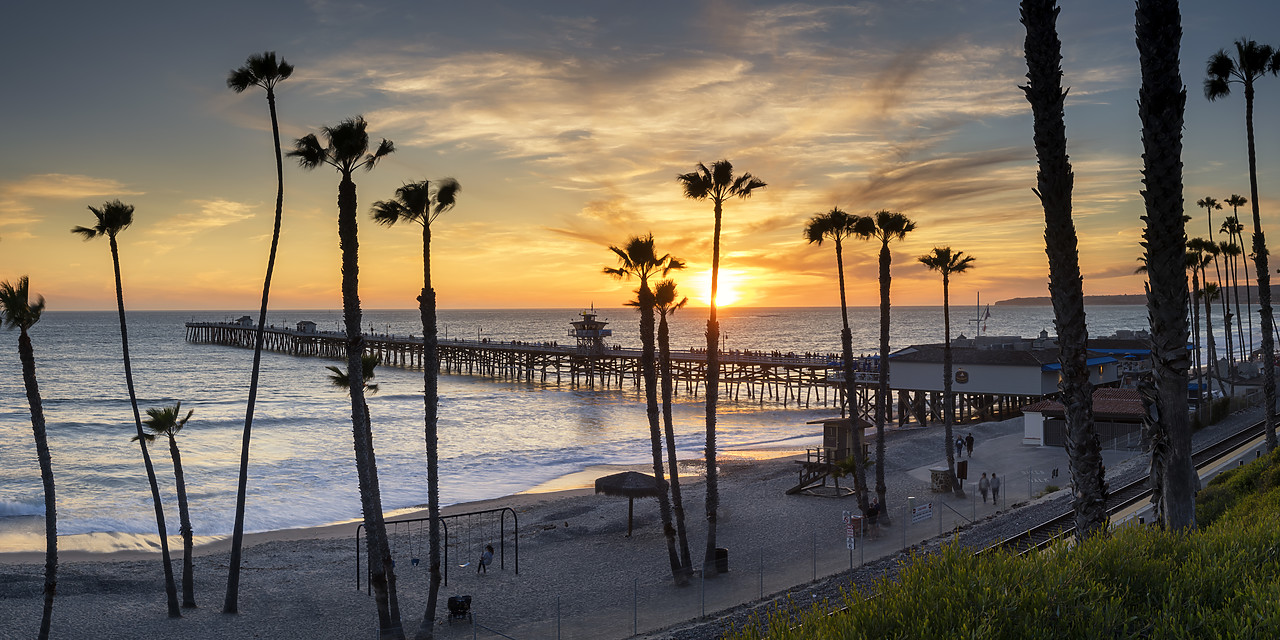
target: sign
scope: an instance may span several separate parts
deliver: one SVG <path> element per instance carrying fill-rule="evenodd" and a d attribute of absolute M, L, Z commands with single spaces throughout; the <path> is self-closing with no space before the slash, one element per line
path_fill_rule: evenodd
<path fill-rule="evenodd" d="M 857 539 L 862 533 L 863 517 L 847 510 L 842 512 L 842 519 L 845 524 L 846 540 L 846 545 L 847 549 L 852 550 L 856 549 L 856 543 Z"/>
<path fill-rule="evenodd" d="M 932 518 L 933 514 L 932 503 L 926 503 L 922 505 L 916 506 L 911 509 L 912 513 L 912 523 L 917 523 Z"/>

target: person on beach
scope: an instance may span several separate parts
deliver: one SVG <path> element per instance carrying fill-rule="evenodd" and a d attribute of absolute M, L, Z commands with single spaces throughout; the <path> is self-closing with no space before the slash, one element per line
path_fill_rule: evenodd
<path fill-rule="evenodd" d="M 978 487 L 983 499 L 984 504 L 987 502 L 988 492 L 991 486 L 990 480 L 988 478 L 986 473 L 984 472 L 978 482 Z"/>
<path fill-rule="evenodd" d="M 1000 487 L 1000 480 L 994 472 L 992 472 L 990 480 L 990 487 L 992 494 L 992 500 L 993 504 L 998 504 L 998 498 Z"/>
<path fill-rule="evenodd" d="M 477 569 L 477 573 L 483 573 L 487 574 L 487 567 L 491 564 L 494 553 L 494 548 L 490 545 L 486 545 L 485 549 L 480 558 Z M 985 497 L 985 491 L 984 493 L 984 499 Z"/>
<path fill-rule="evenodd" d="M 974 444 L 974 438 L 972 434 L 973 433 L 969 433 L 964 440 L 964 443 L 968 453 L 969 457 L 972 457 L 973 448 Z"/>
<path fill-rule="evenodd" d="M 964 441 L 961 437 L 957 437 L 955 444 L 957 458 L 962 457 L 963 452 L 964 448 Z"/>

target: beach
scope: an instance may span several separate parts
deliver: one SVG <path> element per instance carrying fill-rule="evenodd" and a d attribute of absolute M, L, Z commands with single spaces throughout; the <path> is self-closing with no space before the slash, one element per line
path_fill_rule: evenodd
<path fill-rule="evenodd" d="M 448 507 L 446 514 L 510 507 L 519 517 L 519 575 L 509 537 L 502 569 L 496 560 L 487 575 L 475 574 L 475 558 L 450 557 L 448 585 L 441 588 L 437 637 L 496 637 L 488 629 L 516 638 L 623 638 L 638 632 L 663 637 L 662 629 L 775 594 L 898 553 L 955 526 L 1018 511 L 1041 486 L 1020 487 L 1012 471 L 1004 505 L 978 504 L 974 490 L 968 501 L 928 494 L 928 468 L 942 459 L 939 427 L 889 431 L 888 465 L 891 513 L 898 519 L 875 540 L 861 540 L 857 551 L 847 550 L 842 511 L 857 509 L 853 500 L 785 494 L 798 480 L 795 452 L 725 452 L 722 458 L 718 545 L 729 549 L 730 572 L 683 588 L 673 587 L 656 500 L 636 500 L 634 536 L 626 537 L 627 501 L 583 488 L 517 495 Z M 356 588 L 355 523 L 253 534 L 246 539 L 239 616 L 220 614 L 227 566 L 226 542 L 206 544 L 197 551 L 195 573 L 198 610 L 184 610 L 184 619 L 166 619 L 162 570 L 156 553 L 68 554 L 62 558 L 58 596 L 54 606 L 53 637 L 326 638 L 371 637 L 377 624 L 374 599 Z M 42 559 L 39 554 L 0 554 L 0 636 L 31 637 L 39 621 Z M 1065 470 L 1065 455 L 1059 448 L 1021 447 L 1021 417 L 1004 421 L 964 426 L 978 438 L 973 464 L 996 468 L 1017 466 L 1036 456 Z M 411 566 L 403 533 L 392 539 L 402 618 L 408 629 L 415 628 L 424 610 L 428 575 L 426 564 Z M 683 479 L 691 551 L 697 565 L 705 542 L 704 485 L 692 460 Z M 901 510 L 910 496 L 949 504 L 936 518 L 912 525 Z M 474 621 L 446 623 L 448 596 L 472 595 Z"/>

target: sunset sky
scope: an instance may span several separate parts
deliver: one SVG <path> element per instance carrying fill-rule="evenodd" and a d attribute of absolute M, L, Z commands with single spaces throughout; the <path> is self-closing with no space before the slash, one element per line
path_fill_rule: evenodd
<path fill-rule="evenodd" d="M 225 88 L 226 75 L 250 54 L 274 49 L 297 69 L 277 90 L 284 143 L 350 116 L 364 114 L 372 137 L 394 140 L 398 151 L 357 181 L 361 215 L 361 298 L 366 308 L 412 308 L 421 282 L 421 236 L 411 228 L 383 228 L 368 221 L 368 207 L 406 181 L 453 176 L 463 187 L 458 206 L 434 226 L 433 262 L 440 305 L 447 308 L 619 306 L 635 287 L 600 274 L 615 263 L 607 247 L 646 232 L 690 267 L 677 278 L 696 304 L 703 304 L 710 260 L 711 206 L 684 199 L 674 176 L 723 157 L 769 183 L 754 198 L 726 204 L 723 252 L 724 285 L 743 306 L 836 306 L 834 251 L 802 241 L 805 220 L 836 205 L 852 213 L 897 210 L 917 221 L 918 229 L 894 249 L 894 304 L 941 304 L 940 280 L 914 260 L 939 244 L 977 256 L 976 268 L 954 281 L 952 294 L 967 300 L 1045 295 L 1047 274 L 1028 105 L 1018 86 L 1026 74 L 1016 0 L 903 0 L 848 3 L 507 1 L 431 2 L 11 2 L 0 29 L 6 88 L 0 111 L 6 129 L 0 165 L 0 280 L 27 274 L 52 309 L 112 309 L 114 290 L 107 242 L 84 242 L 67 231 L 94 221 L 86 207 L 117 198 L 136 206 L 135 225 L 120 236 L 126 303 L 133 309 L 255 309 L 260 295 L 274 205 L 275 177 L 265 92 L 255 88 L 238 95 Z M 1140 135 L 1136 106 L 1139 77 L 1131 1 L 1067 1 L 1058 25 L 1064 44 L 1069 149 L 1076 174 L 1075 208 L 1086 294 L 1139 293 L 1142 281 L 1132 273 L 1141 248 Z M 1183 2 L 1183 78 L 1188 87 L 1184 161 L 1191 234 L 1207 233 L 1198 198 L 1247 194 L 1242 92 L 1209 104 L 1201 90 L 1207 56 L 1244 35 L 1279 45 L 1280 5 L 1271 1 Z M 274 309 L 340 307 L 335 171 L 286 166 L 285 220 L 272 297 Z M 1280 238 L 1280 78 L 1267 77 L 1259 85 L 1257 133 L 1264 228 Z M 851 305 L 876 305 L 876 246 L 854 241 L 845 248 Z"/>

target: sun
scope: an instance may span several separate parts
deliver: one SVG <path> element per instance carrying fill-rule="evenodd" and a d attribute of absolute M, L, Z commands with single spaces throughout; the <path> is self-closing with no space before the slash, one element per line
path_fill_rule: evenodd
<path fill-rule="evenodd" d="M 739 288 L 742 277 L 742 273 L 730 270 L 722 269 L 719 272 L 716 300 L 717 307 L 723 307 L 730 306 L 738 302 L 743 297 Z M 707 270 L 699 275 L 698 280 L 700 284 L 698 300 L 702 305 L 709 306 L 711 297 L 711 271 Z"/>

